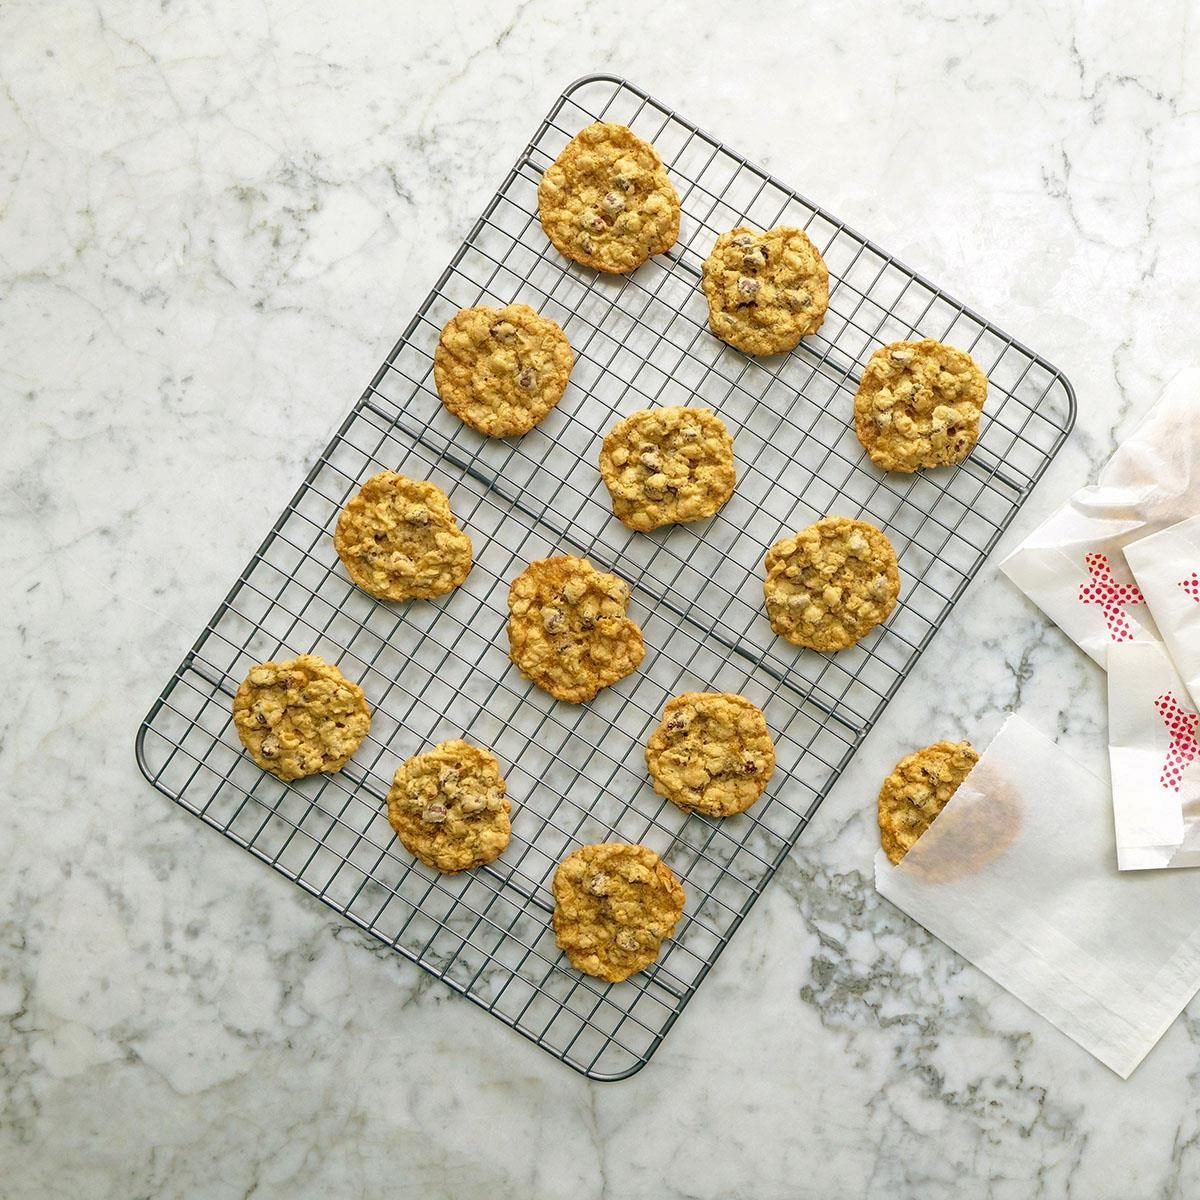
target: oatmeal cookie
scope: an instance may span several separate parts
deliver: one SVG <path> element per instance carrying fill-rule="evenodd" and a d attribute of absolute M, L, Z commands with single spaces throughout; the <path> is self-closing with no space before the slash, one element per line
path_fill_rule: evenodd
<path fill-rule="evenodd" d="M 979 753 L 967 742 L 941 741 L 912 753 L 901 759 L 884 782 L 878 797 L 878 821 L 883 849 L 892 863 L 899 863 L 942 810 L 979 759 Z"/>
<path fill-rule="evenodd" d="M 969 354 L 929 338 L 919 341 L 900 341 L 878 348 L 869 359 L 854 400 L 855 430 L 873 463 L 885 471 L 908 472 L 960 462 L 969 454 L 977 439 L 981 415 L 987 393 L 987 379 Z"/>
<path fill-rule="evenodd" d="M 619 982 L 652 964 L 657 958 L 663 941 L 671 936 L 684 908 L 684 891 L 670 868 L 648 847 L 622 843 L 603 843 L 583 846 L 564 859 L 557 868 L 552 885 L 555 902 L 553 922 L 557 943 L 578 971 L 612 982 Z"/>
<path fill-rule="evenodd" d="M 600 690 L 634 671 L 644 657 L 644 643 L 639 626 L 625 615 L 630 596 L 628 585 L 614 575 L 597 571 L 588 561 L 568 555 L 533 561 L 511 584 L 508 601 L 510 615 L 508 626 L 511 660 L 529 679 L 559 700 L 577 703 L 592 699 Z"/>
<path fill-rule="evenodd" d="M 680 208 L 678 197 L 656 150 L 621 124 L 598 122 L 584 128 L 567 145 L 543 175 L 538 188 L 539 216 L 550 241 L 563 255 L 586 266 L 609 273 L 626 273 L 673 246 L 679 234 Z"/>
<path fill-rule="evenodd" d="M 708 302 L 712 333 L 728 344 L 750 355 L 770 355 L 792 351 L 803 337 L 820 329 L 828 304 L 828 270 L 819 251 L 802 229 L 781 226 L 760 233 L 742 226 L 721 235 L 703 265 L 702 286 Z"/>
<path fill-rule="evenodd" d="M 630 528 L 646 532 L 666 524 L 702 520 L 715 514 L 731 496 L 736 482 L 732 439 L 720 417 L 705 408 L 667 407 L 636 412 L 618 423 L 604 438 L 599 461 L 601 475 L 611 495 L 615 515 Z"/>
<path fill-rule="evenodd" d="M 504 850 L 511 839 L 510 804 L 495 755 L 460 739 L 438 743 L 433 749 L 408 759 L 396 772 L 387 799 L 389 821 L 404 847 L 424 864 L 447 874 L 492 863 Z"/>
<path fill-rule="evenodd" d="M 434 383 L 445 407 L 478 433 L 497 438 L 523 435 L 541 421 L 562 398 L 575 359 L 564 331 L 556 322 L 521 303 L 499 308 L 483 306 L 462 309 L 444 325 L 434 356 Z"/>
<path fill-rule="evenodd" d="M 954 793 L 957 803 L 942 810 L 906 853 L 900 845 L 899 851 L 905 870 L 929 883 L 951 882 L 980 872 L 1008 851 L 1023 831 L 1025 802 L 1006 775 L 1003 765 L 980 758 L 974 767 L 968 767 L 972 776 L 968 784 L 965 779 Z M 962 783 L 966 783 L 970 790 L 965 797 L 962 793 Z"/>
<path fill-rule="evenodd" d="M 362 689 L 316 655 L 303 655 L 292 660 L 264 662 L 252 668 L 234 696 L 233 717 L 239 737 L 255 763 L 286 782 L 313 774 L 339 771 L 347 763 L 368 732 L 371 714 Z"/>
<path fill-rule="evenodd" d="M 646 761 L 656 791 L 683 809 L 712 817 L 723 817 L 746 811 L 764 791 L 775 767 L 774 745 L 761 709 L 738 694 L 689 692 L 675 697 L 666 704 L 661 722 L 646 746 Z"/>
<path fill-rule="evenodd" d="M 868 523 L 841 517 L 826 517 L 773 545 L 766 555 L 764 593 L 769 620 L 776 633 L 795 644 L 822 651 L 840 650 L 852 645 L 890 615 L 899 592 L 899 575 L 895 551 L 884 533 Z"/>
<path fill-rule="evenodd" d="M 413 480 L 386 470 L 371 477 L 340 512 L 334 536 L 335 548 L 352 582 L 372 595 L 386 600 L 429 599 L 449 592 L 464 581 L 472 566 L 472 546 L 469 537 L 457 525 L 445 493 L 433 483 Z"/>

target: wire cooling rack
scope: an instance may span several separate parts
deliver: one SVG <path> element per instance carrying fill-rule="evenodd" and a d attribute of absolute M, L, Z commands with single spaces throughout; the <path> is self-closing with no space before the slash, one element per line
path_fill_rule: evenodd
<path fill-rule="evenodd" d="M 578 1070 L 597 1080 L 624 1078 L 647 1062 L 1062 443 L 1075 419 L 1071 387 L 1055 368 L 828 214 L 629 83 L 600 75 L 574 83 L 556 103 L 366 390 L 153 705 L 138 735 L 138 763 L 154 786 L 340 913 Z M 537 219 L 536 182 L 570 137 L 597 118 L 625 123 L 658 147 L 683 202 L 677 246 L 626 277 L 604 276 L 568 263 L 550 247 Z M 582 707 L 558 703 L 526 681 L 507 660 L 507 585 L 529 560 L 558 552 L 579 554 L 628 580 L 648 651 L 640 670 Z M 762 606 L 762 557 L 773 541 L 827 513 L 865 518 L 885 530 L 898 551 L 903 588 L 892 618 L 853 648 L 829 656 L 795 648 L 772 634 Z M 535 430 L 520 439 L 485 440 L 442 409 L 431 380 L 432 358 L 441 327 L 460 306 L 523 301 L 559 321 L 577 356 L 565 399 Z M 990 379 L 979 444 L 961 466 L 901 477 L 874 469 L 852 431 L 852 399 L 863 364 L 880 342 L 929 335 L 970 351 Z M 550 882 L 558 861 L 582 842 L 639 841 L 661 852 L 687 889 L 685 917 L 654 967 L 613 986 L 572 971 L 553 941 Z M 734 433 L 739 483 L 732 500 L 710 521 L 637 535 L 615 520 L 596 466 L 602 433 L 633 410 L 672 403 L 713 407 Z M 441 485 L 477 553 L 466 584 L 440 600 L 392 606 L 353 588 L 340 568 L 330 537 L 340 507 L 369 475 L 386 468 Z M 751 360 L 710 336 L 699 268 L 717 235 L 739 224 L 804 226 L 830 266 L 830 306 L 822 329 L 787 356 Z M 374 712 L 370 735 L 345 771 L 283 785 L 242 754 L 229 714 L 233 691 L 255 662 L 316 652 L 363 686 Z M 748 813 L 718 821 L 686 815 L 651 790 L 642 748 L 668 697 L 686 690 L 737 691 L 765 709 L 779 763 L 766 794 Z M 394 771 L 409 755 L 459 735 L 496 751 L 514 803 L 512 845 L 493 865 L 446 877 L 416 863 L 393 838 L 384 801 Z"/>

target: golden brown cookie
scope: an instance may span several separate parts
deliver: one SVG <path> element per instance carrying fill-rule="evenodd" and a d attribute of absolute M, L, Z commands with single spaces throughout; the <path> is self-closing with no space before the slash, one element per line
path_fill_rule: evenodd
<path fill-rule="evenodd" d="M 901 759 L 884 782 L 878 797 L 878 819 L 882 846 L 891 862 L 898 864 L 942 810 L 979 759 L 979 753 L 967 742 L 942 741 L 919 750 Z"/>
<path fill-rule="evenodd" d="M 346 764 L 370 729 L 370 711 L 361 688 L 317 656 L 303 655 L 292 660 L 262 663 L 252 668 L 234 696 L 233 707 L 234 724 L 245 748 L 259 766 L 286 781 L 314 774 L 339 771 Z"/>
<path fill-rule="evenodd" d="M 518 436 L 529 431 L 550 412 L 563 395 L 575 359 L 565 334 L 557 323 L 524 304 L 512 304 L 500 309 L 483 306 L 462 309 L 444 325 L 434 356 L 434 381 L 444 406 L 477 432 L 492 437 Z"/>
<path fill-rule="evenodd" d="M 599 461 L 601 475 L 611 495 L 615 515 L 632 530 L 648 531 L 666 524 L 699 520 L 712 516 L 731 497 L 736 480 L 732 440 L 721 418 L 705 408 L 667 407 L 635 412 L 614 426 L 604 438 Z"/>
<path fill-rule="evenodd" d="M 463 583 L 473 564 L 471 539 L 458 527 L 444 492 L 432 482 L 412 480 L 387 470 L 371 477 L 340 512 L 334 536 L 335 548 L 352 582 L 372 595 L 389 600 L 437 597 Z"/>
<path fill-rule="evenodd" d="M 842 517 L 826 517 L 773 545 L 766 555 L 764 592 L 769 620 L 776 633 L 795 644 L 822 651 L 840 650 L 853 644 L 890 615 L 899 592 L 899 575 L 895 551 L 884 533 L 868 523 Z"/>
<path fill-rule="evenodd" d="M 1022 832 L 1024 807 L 1022 796 L 1011 784 L 1002 764 L 982 758 L 971 770 L 970 791 L 965 796 L 958 790 L 955 806 L 942 809 L 933 825 L 903 855 L 904 870 L 930 883 L 949 882 L 977 874 L 1006 852 Z"/>
<path fill-rule="evenodd" d="M 555 903 L 553 922 L 557 943 L 578 971 L 612 982 L 620 982 L 656 961 L 663 941 L 671 936 L 684 908 L 685 894 L 673 872 L 653 851 L 644 846 L 621 843 L 601 843 L 580 847 L 558 865 L 552 884 Z"/>
<path fill-rule="evenodd" d="M 759 233 L 743 225 L 719 236 L 703 266 L 702 286 L 709 305 L 710 327 L 716 336 L 737 349 L 752 355 L 770 355 L 793 350 L 803 337 L 817 331 L 822 324 L 828 303 L 828 270 L 819 251 L 802 229 L 781 226 Z"/>
<path fill-rule="evenodd" d="M 981 415 L 987 393 L 987 379 L 969 354 L 932 339 L 891 343 L 875 350 L 864 370 L 854 403 L 856 433 L 874 464 L 884 470 L 903 472 L 957 463 L 968 455 L 977 440 Z"/>
<path fill-rule="evenodd" d="M 510 804 L 495 755 L 460 739 L 437 744 L 432 750 L 409 758 L 396 772 L 387 799 L 389 821 L 405 848 L 427 866 L 448 873 L 482 866 L 498 858 L 511 839 Z"/>
<path fill-rule="evenodd" d="M 645 755 L 655 791 L 683 809 L 712 817 L 723 817 L 746 811 L 764 791 L 775 767 L 774 745 L 761 709 L 738 694 L 688 692 L 675 697 L 666 704 L 661 722 L 648 741 Z"/>
<path fill-rule="evenodd" d="M 656 150 L 621 124 L 598 122 L 586 127 L 571 140 L 543 175 L 538 190 L 540 220 L 552 244 L 565 256 L 588 267 L 611 273 L 627 273 L 672 246 L 678 237 L 680 218 L 679 199 Z"/>
<path fill-rule="evenodd" d="M 630 596 L 629 586 L 615 575 L 596 570 L 587 560 L 568 555 L 533 561 L 511 584 L 508 598 L 510 654 L 512 661 L 530 680 L 559 700 L 578 703 L 592 699 L 599 690 L 634 672 L 644 656 L 644 642 L 639 626 L 625 615 Z"/>

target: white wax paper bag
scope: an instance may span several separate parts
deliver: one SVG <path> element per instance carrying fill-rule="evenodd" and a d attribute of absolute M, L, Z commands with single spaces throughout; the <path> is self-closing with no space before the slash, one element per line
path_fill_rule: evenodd
<path fill-rule="evenodd" d="M 1158 643 L 1130 643 L 1110 646 L 1108 658 L 1109 748 L 1117 859 L 1119 870 L 1137 870 L 1200 865 L 1200 767 L 1196 737 L 1197 714 L 1164 648 Z"/>
<path fill-rule="evenodd" d="M 1125 544 L 1200 512 L 1200 369 L 1188 369 L 1175 377 L 1149 414 L 1102 468 L 1096 484 L 1079 490 L 999 565 L 1009 578 L 1102 667 L 1110 643 L 1158 638 L 1153 620 L 1123 559 Z"/>
<path fill-rule="evenodd" d="M 1200 706 L 1200 516 L 1193 517 L 1138 540 L 1125 547 L 1125 556 L 1165 645 L 1194 705 Z"/>
<path fill-rule="evenodd" d="M 1200 872 L 1118 872 L 1115 864 L 1109 786 L 1022 720 L 1011 716 L 937 820 L 897 867 L 880 850 L 875 863 L 876 887 L 882 895 L 1123 1077 L 1130 1074 L 1200 987 Z"/>

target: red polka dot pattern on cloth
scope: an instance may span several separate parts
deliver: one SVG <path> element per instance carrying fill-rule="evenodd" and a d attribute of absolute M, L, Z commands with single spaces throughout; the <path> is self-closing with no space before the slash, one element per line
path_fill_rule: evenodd
<path fill-rule="evenodd" d="M 1145 603 L 1139 587 L 1135 584 L 1120 584 L 1115 581 L 1107 555 L 1097 552 L 1086 554 L 1085 563 L 1092 581 L 1080 585 L 1078 598 L 1081 604 L 1099 604 L 1102 608 L 1103 614 L 1111 639 L 1116 642 L 1133 640 L 1134 633 L 1124 609 L 1129 605 Z"/>
<path fill-rule="evenodd" d="M 1171 736 L 1171 741 L 1160 778 L 1161 787 L 1179 792 L 1182 773 L 1200 752 L 1196 736 L 1197 724 L 1200 719 L 1196 713 L 1185 710 L 1170 691 L 1159 696 L 1154 702 Z"/>
<path fill-rule="evenodd" d="M 1200 574 L 1194 572 L 1185 579 L 1178 581 L 1178 586 L 1184 590 L 1195 600 L 1200 602 Z"/>

